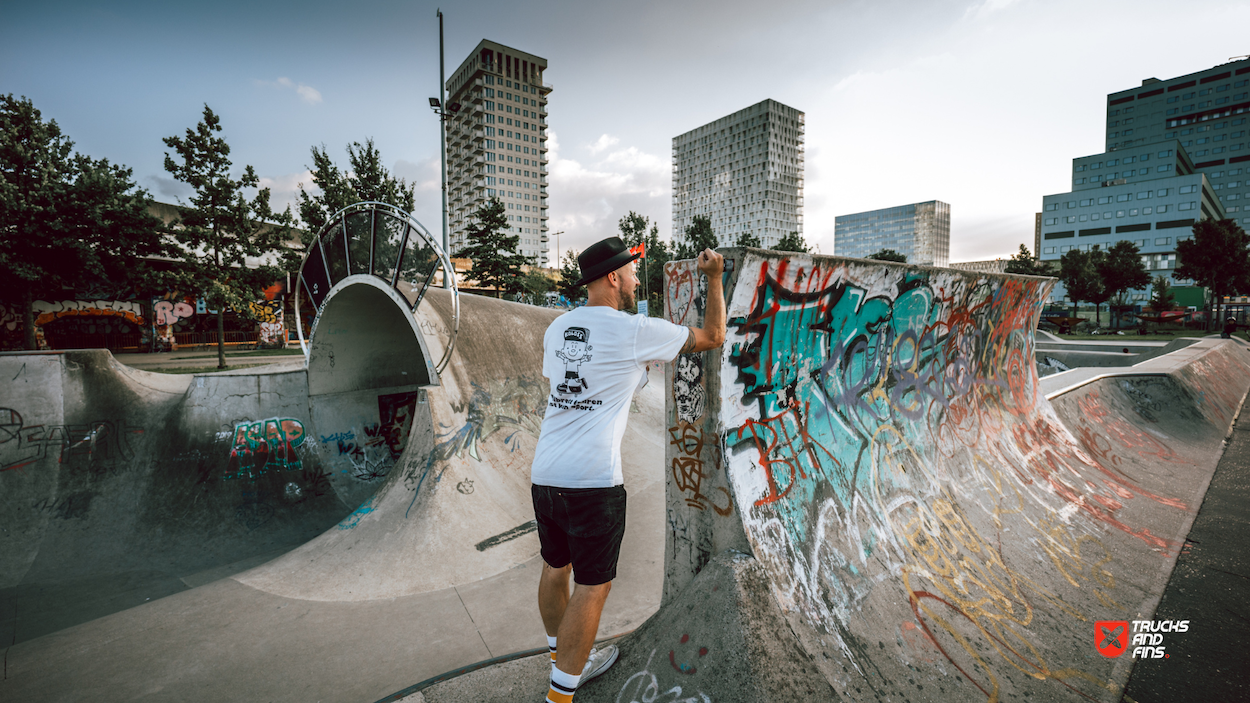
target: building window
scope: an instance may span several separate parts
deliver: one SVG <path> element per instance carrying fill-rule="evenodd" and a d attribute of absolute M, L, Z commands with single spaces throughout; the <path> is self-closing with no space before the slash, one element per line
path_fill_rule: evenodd
<path fill-rule="evenodd" d="M 1177 210 L 1184 211 L 1192 210 L 1196 208 L 1196 202 L 1190 201 L 1191 202 L 1180 203 Z"/>
<path fill-rule="evenodd" d="M 1154 241 L 1154 245 L 1159 246 L 1165 246 L 1171 244 L 1171 237 L 1163 237 L 1161 238 L 1156 238 Z"/>

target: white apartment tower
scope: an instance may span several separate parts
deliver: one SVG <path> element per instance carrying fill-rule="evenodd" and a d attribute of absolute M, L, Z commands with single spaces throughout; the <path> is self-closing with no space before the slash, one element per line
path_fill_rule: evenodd
<path fill-rule="evenodd" d="M 450 248 L 453 253 L 467 245 L 467 231 L 474 213 L 492 197 L 498 197 L 505 205 L 512 232 L 520 237 L 517 253 L 533 257 L 539 265 L 548 266 L 547 201 L 547 97 L 553 87 L 543 83 L 546 59 L 484 39 L 447 81 L 448 111 L 455 113 L 447 120 L 447 153 Z"/>
<path fill-rule="evenodd" d="M 764 247 L 770 247 L 791 231 L 802 233 L 805 113 L 768 99 L 674 138 L 672 144 L 673 178 L 673 231 L 675 242 L 698 215 L 708 217 L 721 246 L 733 246 L 743 233 L 754 233 Z"/>

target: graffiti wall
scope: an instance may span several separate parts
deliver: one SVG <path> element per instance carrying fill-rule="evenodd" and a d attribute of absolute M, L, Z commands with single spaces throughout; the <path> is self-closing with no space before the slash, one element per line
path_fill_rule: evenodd
<path fill-rule="evenodd" d="M 95 299 L 39 300 L 33 303 L 34 320 L 38 337 L 42 337 L 48 330 L 55 330 L 55 336 L 72 347 L 94 344 L 100 346 L 139 346 L 141 342 L 138 336 L 123 342 L 115 335 L 143 335 L 143 341 L 155 330 L 157 336 L 171 339 L 177 334 L 216 331 L 215 314 L 194 298 L 177 294 L 170 294 L 149 301 L 150 316 L 145 316 L 143 304 L 136 301 Z M 284 302 L 281 285 L 265 292 L 275 298 L 249 303 L 249 310 L 256 319 L 256 340 L 261 347 L 283 347 L 286 341 Z M 0 340 L 5 348 L 21 348 L 22 312 L 10 305 L 0 304 Z M 205 340 L 187 339 L 185 343 L 201 343 Z"/>
<path fill-rule="evenodd" d="M 1130 619 L 1153 600 L 1141 572 L 1166 574 L 1201 497 L 1185 478 L 1216 428 L 1230 421 L 1248 381 L 1244 362 L 1213 353 L 1186 373 L 1235 379 L 1235 383 L 1200 382 L 1085 388 L 1064 398 L 1061 415 L 1038 391 L 1032 332 L 1051 282 L 1037 279 L 796 255 L 736 253 L 736 272 L 727 275 L 728 333 L 724 349 L 674 363 L 670 372 L 669 576 L 699 569 L 721 534 L 739 524 L 801 640 L 834 687 L 910 700 L 968 699 L 1009 700 L 1059 689 L 1067 696 L 1118 700 L 1115 661 L 1093 656 L 1092 629 L 1096 620 Z M 667 267 L 668 318 L 693 325 L 706 296 L 689 261 Z M 1169 429 L 1177 428 L 1177 407 L 1191 408 L 1186 433 L 1163 432 L 1161 406 L 1168 405 Z"/>
<path fill-rule="evenodd" d="M 666 566 L 663 601 L 667 603 L 684 589 L 715 555 L 727 549 L 747 550 L 747 546 L 722 464 L 722 443 L 718 433 L 718 422 L 709 396 L 719 384 L 720 372 L 715 351 L 695 354 L 683 354 L 666 367 L 667 396 L 671 399 L 666 418 L 667 427 L 666 468 L 668 472 Z M 666 285 L 665 314 L 670 321 L 689 327 L 701 327 L 707 299 L 707 280 L 697 270 L 693 261 L 669 262 L 665 268 Z"/>

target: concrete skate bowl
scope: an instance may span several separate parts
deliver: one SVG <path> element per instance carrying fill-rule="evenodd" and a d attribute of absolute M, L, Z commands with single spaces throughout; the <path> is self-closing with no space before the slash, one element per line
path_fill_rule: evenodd
<path fill-rule="evenodd" d="M 1096 650 L 1095 622 L 1151 619 L 1250 384 L 1250 353 L 1236 341 L 1205 340 L 1114 375 L 1063 384 L 1061 376 L 1048 379 L 1049 399 L 1036 377 L 1032 331 L 1052 280 L 740 249 L 726 253 L 737 265 L 727 277 L 728 337 L 723 350 L 679 358 L 668 375 L 668 522 L 664 606 L 622 645 L 622 659 L 597 685 L 605 700 L 673 700 L 1118 701 L 1135 661 L 1131 652 L 1114 659 Z M 675 322 L 699 324 L 706 290 L 690 262 L 667 266 L 667 313 Z"/>
<path fill-rule="evenodd" d="M 451 346 L 460 315 L 454 293 L 426 285 L 447 262 L 407 221 L 358 207 L 330 223 L 346 236 L 343 249 L 317 247 L 323 272 L 306 368 L 279 371 L 247 370 L 189 377 L 140 372 L 119 364 L 104 350 L 0 356 L 5 393 L 0 414 L 0 594 L 3 642 L 20 642 L 232 575 L 264 591 L 299 594 L 310 599 L 368 598 L 438 587 L 457 577 L 480 578 L 531 556 L 537 550 L 524 539 L 503 544 L 478 560 L 467 556 L 453 572 L 428 567 L 427 559 L 459 547 L 480 555 L 473 545 L 532 519 L 515 498 L 526 478 L 515 466 L 532 446 L 545 395 L 538 385 L 540 338 L 553 312 L 476 297 L 464 310 L 473 321 L 460 326 L 461 344 Z M 444 472 L 453 471 L 461 482 L 478 476 L 461 464 L 505 454 L 497 466 L 515 481 L 500 480 L 498 487 L 459 497 L 482 507 L 487 516 L 448 535 L 449 524 L 430 518 Z M 360 571 L 335 574 L 354 560 L 382 560 L 393 580 L 357 588 Z M 386 537 L 343 558 L 340 553 L 373 536 L 387 519 Z M 298 569 L 283 561 L 258 567 L 301 546 Z M 371 270 L 332 257 L 364 253 Z M 385 251 L 413 253 L 407 269 Z M 494 343 L 496 333 L 519 346 L 515 351 Z M 386 557 L 382 548 L 399 545 L 411 551 Z M 354 213 L 368 212 L 364 235 Z"/>

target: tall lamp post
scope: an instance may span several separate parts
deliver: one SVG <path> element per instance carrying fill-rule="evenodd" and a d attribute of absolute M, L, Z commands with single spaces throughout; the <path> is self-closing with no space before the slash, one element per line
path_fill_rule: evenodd
<path fill-rule="evenodd" d="M 560 251 L 560 236 L 565 232 L 561 231 L 556 231 L 553 236 L 557 239 L 556 269 L 561 268 Z"/>
<path fill-rule="evenodd" d="M 457 103 L 453 103 L 447 106 L 447 110 L 442 109 L 446 101 L 445 84 L 444 51 L 443 28 L 443 14 L 439 8 L 436 13 L 439 21 L 439 59 L 440 65 L 438 97 L 429 98 L 429 105 L 440 118 L 441 191 L 442 225 L 442 245 L 445 253 L 450 259 L 451 253 L 450 249 L 448 219 L 447 176 L 446 126 L 448 117 L 458 112 L 461 106 Z M 443 284 L 443 288 L 451 288 L 451 282 L 446 276 Z"/>

